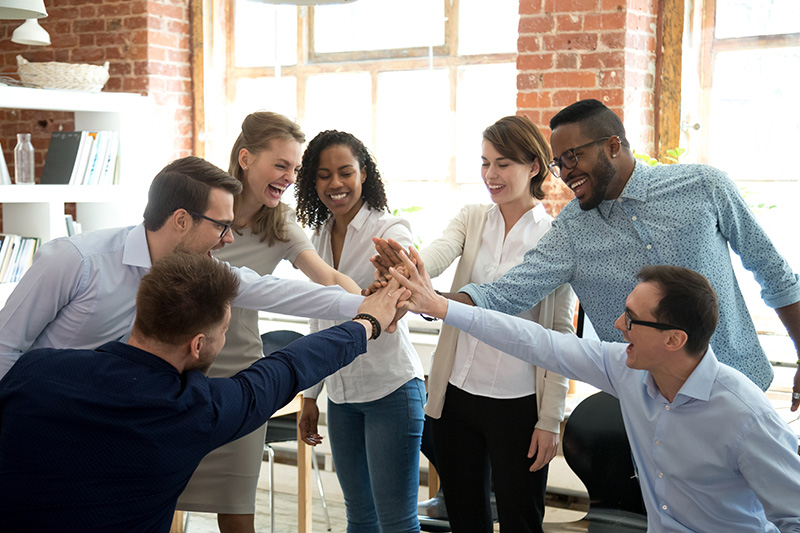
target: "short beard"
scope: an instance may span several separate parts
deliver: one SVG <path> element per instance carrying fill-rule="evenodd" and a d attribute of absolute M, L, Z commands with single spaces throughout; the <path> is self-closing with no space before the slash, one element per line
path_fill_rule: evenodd
<path fill-rule="evenodd" d="M 590 210 L 598 206 L 604 199 L 611 182 L 616 174 L 616 170 L 608 158 L 603 150 L 600 150 L 598 155 L 596 164 L 592 170 L 592 175 L 594 179 L 593 191 L 590 197 L 579 203 L 580 208 L 585 211 Z"/>

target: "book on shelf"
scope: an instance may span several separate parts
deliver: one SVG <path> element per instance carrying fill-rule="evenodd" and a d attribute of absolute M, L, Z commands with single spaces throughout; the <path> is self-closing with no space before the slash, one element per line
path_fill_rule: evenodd
<path fill-rule="evenodd" d="M 2 147 L 0 144 L 0 185 L 10 185 L 11 183 L 10 175 L 8 169 L 4 155 L 3 154 Z"/>
<path fill-rule="evenodd" d="M 82 232 L 82 227 L 80 223 L 74 220 L 73 216 L 70 214 L 65 214 L 65 225 L 66 223 L 67 236 L 72 236 L 78 234 Z"/>
<path fill-rule="evenodd" d="M 40 184 L 69 184 L 78 155 L 81 141 L 82 133 L 77 131 L 57 131 L 52 132 L 43 170 L 40 180 Z"/>
<path fill-rule="evenodd" d="M 119 150 L 119 131 L 77 131 L 65 132 L 59 131 L 51 133 L 51 138 L 40 183 L 45 184 L 95 185 L 100 184 L 112 184 L 117 182 Z"/>
<path fill-rule="evenodd" d="M 1 236 L 3 240 L 0 250 L 0 283 L 16 282 L 20 280 L 22 276 L 32 263 L 33 257 L 40 243 L 39 238 L 22 237 L 18 235 L 9 234 L 5 234 Z"/>

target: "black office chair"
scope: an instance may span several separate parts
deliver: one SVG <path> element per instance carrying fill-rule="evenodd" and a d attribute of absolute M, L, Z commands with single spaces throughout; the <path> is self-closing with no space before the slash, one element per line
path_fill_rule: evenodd
<path fill-rule="evenodd" d="M 582 401 L 574 410 L 566 423 L 562 444 L 565 461 L 586 486 L 590 500 L 589 510 L 582 520 L 568 523 L 544 523 L 544 532 L 551 533 L 573 531 L 586 531 L 599 533 L 612 532 L 647 532 L 647 519 L 639 485 L 635 477 L 631 453 L 618 401 L 615 397 L 603 392 L 598 392 Z"/>
<path fill-rule="evenodd" d="M 270 496 L 269 505 L 271 532 L 275 532 L 274 521 L 274 450 L 270 445 L 271 443 L 297 441 L 297 412 L 285 415 L 271 418 L 268 422 L 265 440 L 264 451 L 268 458 L 269 466 L 269 484 Z M 295 340 L 304 336 L 300 333 L 288 330 L 278 330 L 262 334 L 263 353 L 267 355 L 281 349 Z M 316 454 L 312 451 L 312 464 L 327 526 L 327 532 L 332 530 L 329 516 Z"/>

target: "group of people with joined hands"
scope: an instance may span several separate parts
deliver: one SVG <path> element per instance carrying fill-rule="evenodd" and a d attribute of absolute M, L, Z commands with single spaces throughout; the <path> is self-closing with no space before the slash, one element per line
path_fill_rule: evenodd
<path fill-rule="evenodd" d="M 797 347 L 800 336 L 800 280 L 770 242 L 725 173 L 704 165 L 647 166 L 635 162 L 621 120 L 601 102 L 586 99 L 565 108 L 550 120 L 551 144 L 526 117 L 506 116 L 483 131 L 480 171 L 492 203 L 464 206 L 438 239 L 417 252 L 408 222 L 389 213 L 380 171 L 364 144 L 348 132 L 322 131 L 302 150 L 305 137 L 296 123 L 276 113 L 256 112 L 245 118 L 226 173 L 197 157 L 174 161 L 154 178 L 143 225 L 86 234 L 46 244 L 0 314 L 0 409 L 0 476 L 0 526 L 11 532 L 55 524 L 66 530 L 163 528 L 173 508 L 217 513 L 221 533 L 254 531 L 255 494 L 267 417 L 300 390 L 306 393 L 299 424 L 307 445 L 320 443 L 318 395 L 323 383 L 328 393 L 327 422 L 335 469 L 344 492 L 349 533 L 418 531 L 417 500 L 419 448 L 427 414 L 450 523 L 455 532 L 491 531 L 490 487 L 495 492 L 501 529 L 541 532 L 548 464 L 557 452 L 568 378 L 583 380 L 619 398 L 652 530 L 711 531 L 793 530 L 800 526 L 798 441 L 763 395 L 773 375 L 733 276 L 727 246 L 736 251 L 761 285 L 765 302 L 775 308 Z M 267 358 L 261 352 L 257 310 L 309 317 L 312 334 Z M 444 320 L 425 391 L 423 370 L 402 314 L 408 310 Z M 553 220 L 541 204 L 548 172 L 563 180 L 576 198 Z M 580 340 L 572 335 L 577 293 L 601 340 Z M 70 437 L 59 462 L 43 457 L 43 431 L 54 428 Z M 270 274 L 280 259 L 289 260 L 313 282 L 279 280 Z M 459 259 L 450 294 L 438 295 L 430 281 Z M 296 181 L 297 214 L 280 200 Z M 80 492 L 100 479 L 119 490 Z M 98 445 L 83 447 L 74 427 L 90 433 Z M 203 298 L 203 284 L 226 287 L 217 297 Z M 800 378 L 795 379 L 792 410 L 800 406 Z M 44 478 L 61 492 L 41 493 Z M 93 457 L 93 468 L 80 469 L 86 452 Z M 45 505 L 49 511 L 35 518 L 29 509 Z M 314 230 L 309 240 L 298 223 Z M 175 298 L 152 297 L 166 290 Z"/>

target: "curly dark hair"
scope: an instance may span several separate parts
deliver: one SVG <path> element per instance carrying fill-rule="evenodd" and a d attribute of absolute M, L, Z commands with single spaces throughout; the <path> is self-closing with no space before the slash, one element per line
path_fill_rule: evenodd
<path fill-rule="evenodd" d="M 373 210 L 382 210 L 387 208 L 387 201 L 383 182 L 374 159 L 369 151 L 361 141 L 351 134 L 334 130 L 328 130 L 320 133 L 310 141 L 303 155 L 301 168 L 297 177 L 295 188 L 295 195 L 297 202 L 297 219 L 303 225 L 315 230 L 320 228 L 330 216 L 330 212 L 317 195 L 316 186 L 316 177 L 322 151 L 334 145 L 342 145 L 348 147 L 359 163 L 366 179 L 362 185 L 361 199 Z"/>

